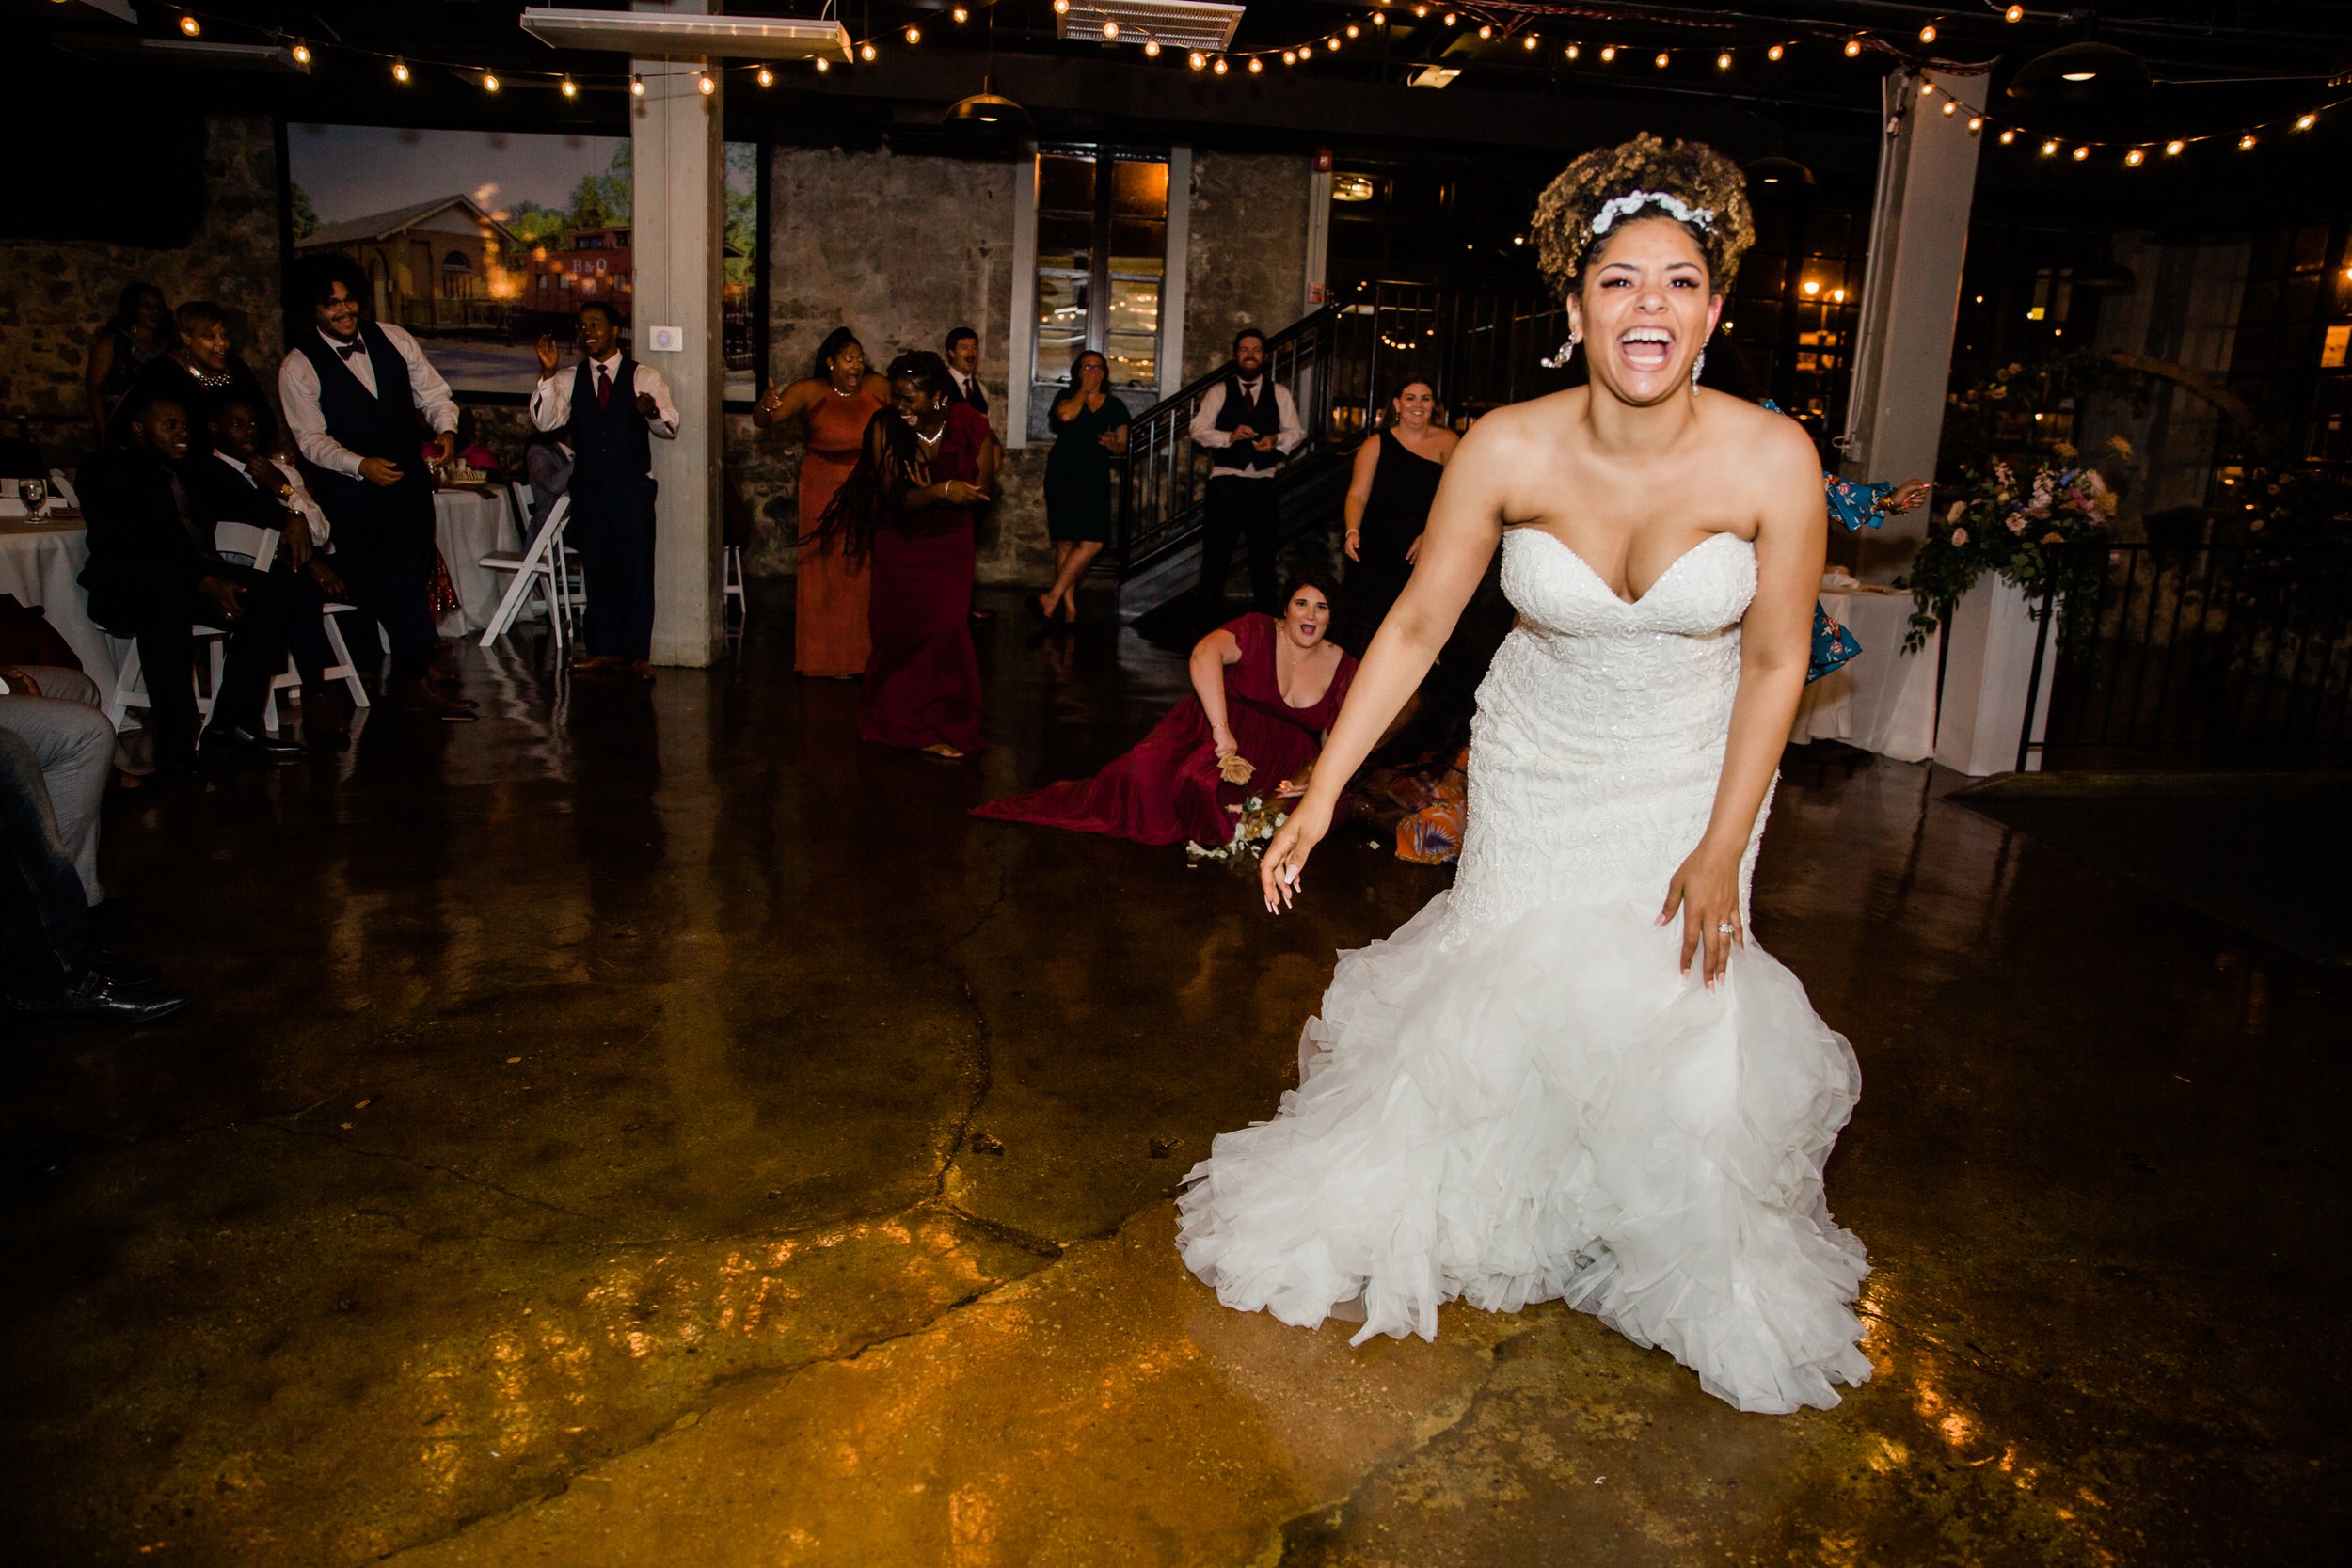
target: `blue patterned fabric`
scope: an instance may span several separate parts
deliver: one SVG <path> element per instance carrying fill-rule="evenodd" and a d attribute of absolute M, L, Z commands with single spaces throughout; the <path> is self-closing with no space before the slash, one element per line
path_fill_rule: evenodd
<path fill-rule="evenodd" d="M 1807 685 L 1831 673 L 1861 653 L 1861 645 L 1849 630 L 1830 618 L 1818 601 L 1813 623 L 1811 654 L 1806 679 Z"/>
<path fill-rule="evenodd" d="M 1889 483 L 1860 483 L 1825 472 L 1823 478 L 1829 516 L 1851 532 L 1882 525 L 1879 503 L 1894 487 Z M 1817 601 L 1813 626 L 1812 647 L 1806 681 L 1808 685 L 1853 659 L 1863 649 L 1851 632 L 1828 616 L 1824 608 Z M 1786 414 L 1772 399 L 1764 399 L 1761 405 L 1768 411 Z"/>

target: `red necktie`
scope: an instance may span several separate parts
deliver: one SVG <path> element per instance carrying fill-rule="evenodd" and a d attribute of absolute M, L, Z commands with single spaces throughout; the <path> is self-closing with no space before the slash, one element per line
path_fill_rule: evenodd
<path fill-rule="evenodd" d="M 600 364 L 596 368 L 596 398 L 600 409 L 608 407 L 612 387 L 611 380 L 606 367 Z"/>

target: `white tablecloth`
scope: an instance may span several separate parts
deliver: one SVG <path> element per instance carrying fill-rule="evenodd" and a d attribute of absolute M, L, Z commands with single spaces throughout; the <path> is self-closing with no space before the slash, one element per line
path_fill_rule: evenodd
<path fill-rule="evenodd" d="M 1830 617 L 1846 626 L 1861 644 L 1862 652 L 1846 665 L 1806 687 L 1790 736 L 1796 744 L 1834 738 L 1906 762 L 1921 761 L 1934 752 L 1934 687 L 1939 641 L 1934 636 L 1915 654 L 1902 652 L 1914 602 L 1908 591 L 1890 593 L 1828 591 L 1820 600 Z"/>
<path fill-rule="evenodd" d="M 79 521 L 35 526 L 16 519 L 0 521 L 0 589 L 26 607 L 40 607 L 48 623 L 75 652 L 85 673 L 99 685 L 103 697 L 111 698 L 119 669 L 117 649 L 128 650 L 129 642 L 111 640 L 91 622 L 78 577 L 87 559 L 87 531 Z"/>
<path fill-rule="evenodd" d="M 501 598 L 513 580 L 513 574 L 489 571 L 477 564 L 482 556 L 494 551 L 519 551 L 520 540 L 504 490 L 448 489 L 435 492 L 437 540 L 460 600 L 460 609 L 441 621 L 442 635 L 454 638 L 480 632 L 488 625 Z"/>

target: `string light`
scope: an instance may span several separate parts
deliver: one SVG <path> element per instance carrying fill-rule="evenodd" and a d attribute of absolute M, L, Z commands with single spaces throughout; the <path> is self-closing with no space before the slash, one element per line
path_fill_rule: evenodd
<path fill-rule="evenodd" d="M 2058 150 L 2058 143 L 2054 140 L 2045 140 L 2041 149 L 2042 155 L 2046 157 L 2055 155 Z"/>
<path fill-rule="evenodd" d="M 1667 52 L 1661 51 L 1655 56 L 1654 63 L 1657 68 L 1663 69 L 1669 65 L 1670 56 Z"/>
<path fill-rule="evenodd" d="M 184 36 L 193 39 L 200 35 L 201 25 L 195 16 L 183 13 L 179 19 L 178 25 Z"/>
<path fill-rule="evenodd" d="M 1383 27 L 1387 25 L 1385 12 L 1375 12 L 1372 18 L 1374 25 Z"/>
<path fill-rule="evenodd" d="M 2237 144 L 2240 150 L 2251 150 L 2256 144 L 2257 138 L 2253 134 L 2248 133 L 2241 136 Z"/>
<path fill-rule="evenodd" d="M 501 81 L 495 73 L 485 71 L 481 78 L 481 85 L 486 92 L 494 94 L 501 90 Z"/>
<path fill-rule="evenodd" d="M 1360 35 L 1359 26 L 1351 24 L 1344 29 L 1345 37 L 1351 40 L 1359 39 Z M 1531 38 L 1531 48 L 1534 41 Z"/>
<path fill-rule="evenodd" d="M 1958 101 L 1947 99 L 1944 104 L 1942 110 L 1943 115 L 1948 118 L 1956 116 L 1959 106 Z"/>
<path fill-rule="evenodd" d="M 1444 14 L 1442 20 L 1445 26 L 1452 27 L 1457 24 L 1458 19 L 1456 13 L 1449 11 Z"/>
<path fill-rule="evenodd" d="M 1284 66 L 1295 65 L 1297 58 L 1295 50 L 1284 50 L 1282 57 Z"/>
<path fill-rule="evenodd" d="M 1148 39 L 1144 47 L 1144 52 L 1148 57 L 1157 57 L 1161 51 L 1161 46 L 1155 39 Z"/>
<path fill-rule="evenodd" d="M 1612 45 L 1603 47 L 1600 57 L 1603 63 L 1613 63 L 1617 53 L 1615 46 Z"/>
<path fill-rule="evenodd" d="M 2176 139 L 2168 142 L 2164 150 L 2167 156 L 2178 156 L 2185 150 L 2185 141 Z"/>
<path fill-rule="evenodd" d="M 762 65 L 756 72 L 755 79 L 758 86 L 764 88 L 771 87 L 774 79 L 772 71 L 769 67 Z"/>
<path fill-rule="evenodd" d="M 828 72 L 831 68 L 830 60 L 822 56 L 817 56 L 814 61 L 815 70 L 820 73 Z M 642 85 L 632 87 L 635 91 L 642 92 Z"/>
<path fill-rule="evenodd" d="M 2025 10 L 2022 5 L 2010 5 L 2004 14 L 2004 19 L 2007 23 L 2013 24 L 2019 23 L 2024 19 Z"/>
<path fill-rule="evenodd" d="M 1188 64 L 1191 69 L 1197 71 L 1205 69 L 1207 63 L 1205 55 L 1198 51 L 1194 51 L 1189 54 Z"/>
<path fill-rule="evenodd" d="M 1572 42 L 1565 47 L 1565 57 L 1572 61 L 1579 59 L 1581 54 L 1580 45 Z"/>
<path fill-rule="evenodd" d="M 577 84 L 566 76 L 559 83 L 559 90 L 565 99 L 575 99 L 578 95 L 579 89 Z"/>
<path fill-rule="evenodd" d="M 395 58 L 391 67 L 391 73 L 396 83 L 406 84 L 411 80 L 411 71 L 403 60 Z"/>
<path fill-rule="evenodd" d="M 2088 145 L 2078 145 L 2074 150 L 2072 154 L 2074 161 L 2080 162 L 2086 161 L 2090 154 L 2090 149 Z"/>
<path fill-rule="evenodd" d="M 698 75 L 696 85 L 698 91 L 706 97 L 714 95 L 717 89 L 717 81 L 707 72 Z"/>
<path fill-rule="evenodd" d="M 1779 44 L 1774 44 L 1767 50 L 1767 60 L 1777 63 L 1783 59 L 1785 53 L 1785 47 Z"/>
<path fill-rule="evenodd" d="M 1253 55 L 1248 58 L 1248 69 L 1252 75 L 1262 73 L 1263 67 L 1262 59 L 1258 56 Z"/>
<path fill-rule="evenodd" d="M 1918 36 L 1921 43 L 1926 44 L 1931 44 L 1934 42 L 1938 35 L 1937 28 L 1931 23 L 1921 28 Z"/>
<path fill-rule="evenodd" d="M 1972 135 L 1980 133 L 1984 123 L 1982 117 L 1979 116 L 1972 116 L 1967 122 L 1967 129 Z"/>
<path fill-rule="evenodd" d="M 962 7 L 956 7 L 951 13 L 953 20 L 960 24 L 967 23 L 969 19 L 969 10 Z"/>
<path fill-rule="evenodd" d="M 1843 51 L 1848 58 L 1858 57 L 1862 50 L 1862 45 L 1859 39 L 1848 40 Z"/>
<path fill-rule="evenodd" d="M 296 40 L 290 51 L 292 58 L 299 65 L 308 66 L 312 62 L 312 53 L 304 41 Z"/>
<path fill-rule="evenodd" d="M 1477 35 L 1483 40 L 1491 39 L 1493 31 L 1491 24 L 1482 24 Z"/>
<path fill-rule="evenodd" d="M 1734 59 L 1728 51 L 1719 54 L 1717 62 L 1718 69 L 1727 71 L 1731 69 Z"/>
<path fill-rule="evenodd" d="M 641 98 L 644 96 L 645 88 L 642 76 L 632 74 L 629 81 L 629 92 L 634 97 Z M 819 58 L 818 63 L 820 69 L 824 66 L 825 62 Z"/>
<path fill-rule="evenodd" d="M 2005 146 L 2013 144 L 2016 138 L 2017 133 L 2012 129 L 2005 129 L 2000 135 L 1998 138 L 2001 144 Z"/>
<path fill-rule="evenodd" d="M 2126 166 L 2132 167 L 2141 166 L 2145 160 L 2145 150 L 2135 147 L 2126 153 L 2124 160 Z"/>
<path fill-rule="evenodd" d="M 871 41 L 862 44 L 859 52 L 861 59 L 866 63 L 871 63 L 877 59 L 878 52 L 875 45 Z"/>
<path fill-rule="evenodd" d="M 904 36 L 907 43 L 912 46 L 920 44 L 921 33 L 918 26 L 909 25 L 904 31 Z"/>
<path fill-rule="evenodd" d="M 2317 116 L 2312 113 L 2306 113 L 2298 118 L 2294 124 L 2296 131 L 2310 130 L 2315 123 Z"/>
<path fill-rule="evenodd" d="M 1524 39 L 1524 48 L 1532 53 L 1539 47 L 1540 40 L 1538 36 L 1531 34 Z"/>
<path fill-rule="evenodd" d="M 1227 73 L 1229 68 L 1226 59 L 1220 55 L 1213 61 L 1212 68 L 1213 73 L 1220 76 Z"/>
<path fill-rule="evenodd" d="M 1057 15 L 1068 14 L 1070 0 L 1055 0 L 1053 8 Z"/>
<path fill-rule="evenodd" d="M 1931 81 L 1923 79 L 1920 85 L 1920 94 L 1923 99 L 1933 96 L 1936 89 L 1934 85 Z"/>
<path fill-rule="evenodd" d="M 1105 40 L 1114 40 L 1118 38 L 1120 30 L 1119 23 L 1114 19 L 1106 19 L 1102 27 L 1102 34 Z"/>

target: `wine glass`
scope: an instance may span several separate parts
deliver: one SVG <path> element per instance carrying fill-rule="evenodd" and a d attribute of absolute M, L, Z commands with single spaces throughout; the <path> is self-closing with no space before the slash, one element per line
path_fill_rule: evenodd
<path fill-rule="evenodd" d="M 18 494 L 25 508 L 25 515 L 28 521 L 45 521 L 48 486 L 44 479 L 37 477 L 26 477 L 18 482 Z"/>

